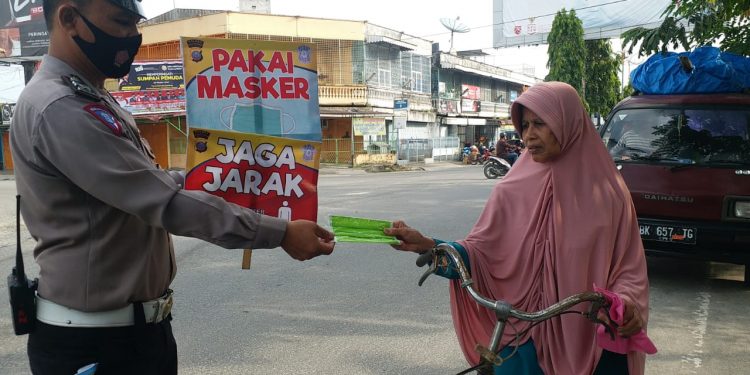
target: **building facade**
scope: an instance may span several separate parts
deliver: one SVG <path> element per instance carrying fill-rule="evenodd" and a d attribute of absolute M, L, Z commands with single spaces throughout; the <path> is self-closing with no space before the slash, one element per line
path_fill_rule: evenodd
<path fill-rule="evenodd" d="M 482 143 L 486 146 L 492 146 L 499 137 L 500 132 L 513 130 L 510 120 L 510 105 L 525 89 L 540 80 L 533 77 L 476 61 L 473 57 L 485 55 L 480 51 L 458 52 L 457 55 L 441 52 L 434 46 L 432 83 L 433 105 L 436 110 L 440 133 L 439 137 L 457 137 L 462 145 L 467 144 Z"/>
<path fill-rule="evenodd" d="M 241 12 L 187 9 L 175 9 L 142 23 L 139 27 L 143 35 L 143 43 L 137 57 L 139 62 L 164 62 L 168 65 L 181 60 L 180 36 L 198 36 L 261 41 L 287 41 L 316 44 L 317 49 L 320 116 L 323 139 L 321 162 L 351 165 L 366 163 L 394 163 L 400 160 L 411 161 L 452 160 L 457 158 L 463 144 L 481 141 L 494 142 L 503 124 L 509 123 L 509 105 L 524 88 L 536 82 L 534 78 L 472 60 L 472 55 L 460 52 L 456 55 L 440 52 L 438 46 L 427 40 L 363 21 L 339 20 L 270 14 L 270 1 L 246 1 L 245 6 L 250 10 Z M 160 167 L 185 169 L 188 126 L 183 105 L 181 109 L 133 114 L 140 130 L 153 149 Z M 378 133 L 359 133 L 357 123 L 378 124 Z M 104 85 L 110 91 L 121 89 L 123 81 L 109 80 Z M 12 161 L 7 152 L 4 168 L 12 167 Z"/>
<path fill-rule="evenodd" d="M 180 58 L 179 41 L 180 36 L 200 35 L 233 39 L 272 41 L 290 41 L 316 44 L 318 52 L 319 99 L 324 143 L 323 162 L 351 164 L 369 154 L 372 149 L 392 149 L 397 132 L 393 129 L 394 101 L 405 100 L 409 102 L 406 125 L 399 137 L 423 137 L 437 122 L 431 99 L 431 45 L 429 41 L 362 21 L 335 20 L 237 12 L 176 9 L 146 22 L 141 28 L 144 41 L 137 60 L 154 61 Z M 136 116 L 141 132 L 155 139 L 149 139 L 157 154 L 169 156 L 161 158 L 160 165 L 177 168 L 184 167 L 184 156 L 179 155 L 185 148 L 186 136 L 184 114 L 175 113 L 161 116 Z M 385 135 L 354 135 L 354 119 L 382 121 L 385 126 Z"/>

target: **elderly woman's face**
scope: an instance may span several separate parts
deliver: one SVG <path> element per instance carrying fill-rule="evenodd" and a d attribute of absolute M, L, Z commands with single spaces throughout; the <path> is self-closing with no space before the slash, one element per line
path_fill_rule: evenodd
<path fill-rule="evenodd" d="M 553 160 L 561 154 L 561 147 L 559 142 L 549 126 L 544 121 L 528 108 L 524 107 L 522 111 L 522 120 L 521 122 L 522 136 L 528 152 L 530 153 L 534 161 L 542 163 Z"/>

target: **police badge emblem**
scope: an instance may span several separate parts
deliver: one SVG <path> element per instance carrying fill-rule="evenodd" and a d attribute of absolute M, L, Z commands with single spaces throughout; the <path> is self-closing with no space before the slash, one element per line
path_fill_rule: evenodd
<path fill-rule="evenodd" d="M 298 50 L 298 58 L 301 63 L 307 64 L 311 62 L 311 48 L 308 46 L 303 45 L 298 47 L 297 52 Z"/>
<path fill-rule="evenodd" d="M 187 44 L 190 49 L 190 55 L 193 62 L 199 62 L 203 60 L 202 49 L 204 45 L 204 41 L 196 39 L 191 39 L 187 41 Z"/>
<path fill-rule="evenodd" d="M 202 130 L 195 130 L 194 129 L 193 134 L 196 139 L 204 139 L 208 140 L 210 138 L 210 134 L 208 131 Z M 196 141 L 195 146 L 195 150 L 200 153 L 206 152 L 208 149 L 207 141 Z"/>
<path fill-rule="evenodd" d="M 315 148 L 311 145 L 308 144 L 303 147 L 303 159 L 306 161 L 312 161 L 314 158 L 315 152 Z"/>

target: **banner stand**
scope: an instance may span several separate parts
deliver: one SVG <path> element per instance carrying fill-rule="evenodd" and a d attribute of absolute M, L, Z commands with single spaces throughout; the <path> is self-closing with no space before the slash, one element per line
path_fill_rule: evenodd
<path fill-rule="evenodd" d="M 252 249 L 244 249 L 243 252 L 242 269 L 245 270 L 250 269 L 252 261 Z"/>

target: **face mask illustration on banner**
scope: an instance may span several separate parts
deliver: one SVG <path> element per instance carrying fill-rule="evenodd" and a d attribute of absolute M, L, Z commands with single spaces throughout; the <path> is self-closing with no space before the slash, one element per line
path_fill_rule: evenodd
<path fill-rule="evenodd" d="M 290 134 L 294 131 L 296 124 L 293 117 L 284 113 L 279 109 L 256 104 L 248 104 L 236 103 L 236 104 L 226 107 L 220 112 L 220 120 L 223 126 L 230 130 L 241 132 L 271 135 L 276 136 L 282 136 Z"/>

